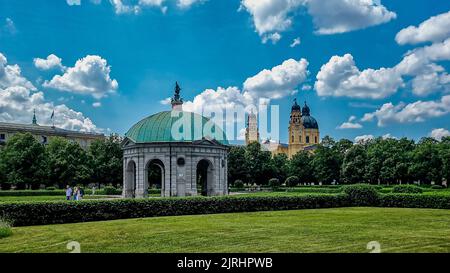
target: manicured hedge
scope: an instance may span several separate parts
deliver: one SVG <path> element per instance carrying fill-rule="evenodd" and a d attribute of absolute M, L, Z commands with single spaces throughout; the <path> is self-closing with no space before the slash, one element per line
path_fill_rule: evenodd
<path fill-rule="evenodd" d="M 411 208 L 422 208 L 445 209 L 450 209 L 450 196 L 442 195 L 431 195 L 409 194 L 397 194 L 393 193 L 387 194 L 380 195 L 379 207 L 388 207 Z"/>
<path fill-rule="evenodd" d="M 414 194 L 418 194 L 423 193 L 423 189 L 415 185 L 397 185 L 392 188 L 392 192 L 395 193 L 403 193 Z"/>
<path fill-rule="evenodd" d="M 5 196 L 64 196 L 65 194 L 65 190 L 61 190 L 57 189 L 59 190 L 14 190 L 0 191 L 0 197 Z M 95 195 L 120 195 L 122 194 L 122 190 L 118 189 L 113 189 L 115 190 L 108 189 L 108 192 L 103 189 L 98 189 L 96 190 L 95 191 Z M 84 189 L 86 195 L 90 195 L 92 193 L 92 189 Z M 160 193 L 160 190 L 156 192 Z"/>
<path fill-rule="evenodd" d="M 220 197 L 206 198 L 202 197 L 190 198 L 170 198 L 133 200 L 129 199 L 106 201 L 60 202 L 48 202 L 12 203 L 0 204 L 0 216 L 10 222 L 15 226 L 42 225 L 107 220 L 163 216 L 241 212 L 306 209 L 341 207 L 350 206 L 346 195 L 312 196 L 282 197 Z"/>

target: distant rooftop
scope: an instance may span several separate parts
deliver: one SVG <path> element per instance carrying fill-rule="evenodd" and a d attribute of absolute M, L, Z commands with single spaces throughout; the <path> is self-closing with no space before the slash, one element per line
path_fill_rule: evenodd
<path fill-rule="evenodd" d="M 51 126 L 46 126 L 35 124 L 26 124 L 12 123 L 0 122 L 0 130 L 16 132 L 26 131 L 35 133 L 40 134 L 58 135 L 63 136 L 68 136 L 101 137 L 105 135 L 98 133 L 85 132 L 69 130 Z"/>

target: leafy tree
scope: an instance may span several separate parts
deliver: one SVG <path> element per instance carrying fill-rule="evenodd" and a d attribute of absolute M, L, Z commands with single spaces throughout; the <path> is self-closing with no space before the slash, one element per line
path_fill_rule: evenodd
<path fill-rule="evenodd" d="M 439 153 L 442 163 L 442 177 L 447 180 L 447 184 L 450 183 L 450 137 L 444 137 L 441 141 L 439 149 Z"/>
<path fill-rule="evenodd" d="M 46 172 L 45 151 L 44 146 L 40 143 L 29 133 L 24 134 L 20 133 L 14 135 L 9 139 L 0 155 L 0 170 L 7 182 L 2 182 L 15 185 L 18 188 L 26 188 L 30 187 L 34 189 L 38 188 L 41 183 L 45 183 L 47 171 Z"/>
<path fill-rule="evenodd" d="M 326 136 L 318 146 L 314 153 L 312 161 L 312 165 L 315 177 L 317 181 L 327 184 L 330 184 L 333 180 L 340 181 L 340 166 L 341 166 L 338 154 L 335 148 L 336 143 L 330 136 Z"/>
<path fill-rule="evenodd" d="M 245 156 L 245 147 L 241 146 L 233 146 L 230 150 L 228 156 L 228 181 L 232 182 L 238 180 L 246 181 L 246 180 L 248 176 L 248 172 L 246 168 L 247 166 Z"/>
<path fill-rule="evenodd" d="M 287 155 L 283 154 L 277 154 L 272 157 L 271 162 L 272 166 L 271 168 L 274 172 L 274 177 L 278 179 L 280 180 L 278 181 L 285 181 L 287 177 L 289 172 L 289 168 L 288 163 L 289 161 Z"/>
<path fill-rule="evenodd" d="M 272 155 L 269 151 L 262 151 L 260 143 L 254 142 L 246 146 L 245 151 L 245 162 L 247 173 L 247 181 L 261 185 L 267 185 L 269 177 L 274 177 L 275 171 L 271 163 L 271 159 Z"/>
<path fill-rule="evenodd" d="M 121 149 L 121 139 L 117 134 L 113 134 L 103 140 L 97 140 L 92 143 L 89 148 L 88 153 L 90 160 L 91 164 L 91 168 L 93 172 L 92 177 L 92 181 L 98 183 L 111 184 L 116 186 L 121 184 L 123 180 L 123 153 Z"/>
<path fill-rule="evenodd" d="M 301 183 L 313 182 L 314 180 L 314 174 L 313 176 L 314 171 L 313 169 L 311 159 L 312 161 L 312 154 L 311 156 L 308 152 L 302 151 L 294 155 L 289 162 L 289 175 L 291 176 L 295 176 L 298 178 L 298 182 Z"/>
<path fill-rule="evenodd" d="M 49 144 L 47 145 L 46 150 L 48 157 L 48 163 L 49 175 L 52 182 L 57 184 L 62 187 L 68 184 L 89 184 L 92 173 L 92 169 L 90 167 L 90 161 L 86 151 L 81 148 L 78 143 L 67 140 L 63 138 L 57 137 L 50 140 Z"/>
<path fill-rule="evenodd" d="M 429 183 L 433 181 L 441 185 L 442 179 L 442 175 L 441 171 L 442 165 L 442 161 L 439 155 L 438 142 L 433 138 L 422 138 L 416 146 L 416 147 L 412 152 L 412 164 L 409 169 L 409 172 L 411 176 L 421 182 L 425 183 Z"/>
<path fill-rule="evenodd" d="M 352 184 L 365 182 L 363 180 L 365 173 L 365 169 L 367 162 L 365 146 L 361 144 L 357 144 L 350 148 L 345 155 L 342 167 L 342 171 L 341 173 L 343 182 L 347 184 Z"/>

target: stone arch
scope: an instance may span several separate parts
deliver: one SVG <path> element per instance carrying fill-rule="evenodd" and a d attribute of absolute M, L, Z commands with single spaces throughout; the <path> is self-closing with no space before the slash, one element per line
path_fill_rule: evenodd
<path fill-rule="evenodd" d="M 164 196 L 165 183 L 166 171 L 165 166 L 163 160 L 162 160 L 158 158 L 155 158 L 148 160 L 145 166 L 144 179 L 144 189 L 146 192 L 148 188 L 155 188 L 160 189 L 161 195 L 162 196 Z M 153 171 L 158 171 L 157 175 L 156 175 L 159 179 L 159 181 L 151 181 L 149 180 L 156 177 L 151 177 L 151 173 L 149 173 Z"/>
<path fill-rule="evenodd" d="M 197 190 L 201 195 L 205 196 L 209 196 L 214 195 L 214 184 L 213 184 L 215 180 L 214 175 L 214 165 L 211 160 L 210 160 L 206 158 L 202 158 L 197 162 L 196 167 L 196 178 Z"/>
<path fill-rule="evenodd" d="M 125 189 L 125 198 L 135 198 L 136 196 L 137 180 L 137 176 L 136 174 L 137 170 L 137 166 L 134 160 L 129 160 L 127 163 L 126 167 L 125 180 L 124 191 Z"/>

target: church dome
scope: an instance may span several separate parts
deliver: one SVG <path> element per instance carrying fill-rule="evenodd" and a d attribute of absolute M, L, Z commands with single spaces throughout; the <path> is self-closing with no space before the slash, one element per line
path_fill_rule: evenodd
<path fill-rule="evenodd" d="M 318 128 L 318 124 L 316 120 L 316 119 L 311 116 L 303 116 L 301 117 L 303 125 L 305 129 L 320 129 Z"/>
<path fill-rule="evenodd" d="M 134 125 L 131 128 L 124 136 L 136 143 L 153 143 L 176 142 L 191 142 L 204 139 L 215 140 L 224 146 L 229 144 L 225 134 L 222 129 L 207 118 L 192 112 L 179 111 L 177 116 L 172 116 L 172 111 L 164 111 L 145 118 Z M 173 124 L 176 126 L 182 124 L 188 124 L 187 133 L 183 133 L 184 127 L 182 125 L 179 133 L 181 137 L 175 139 L 172 133 Z M 207 128 L 210 128 L 211 135 L 205 135 L 204 132 L 205 124 Z"/>

